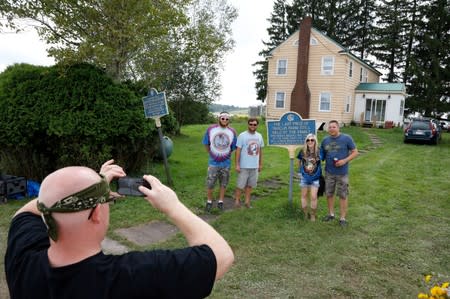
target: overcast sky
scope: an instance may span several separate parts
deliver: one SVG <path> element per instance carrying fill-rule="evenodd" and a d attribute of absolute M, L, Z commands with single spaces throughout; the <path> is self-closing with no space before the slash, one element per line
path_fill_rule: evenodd
<path fill-rule="evenodd" d="M 221 104 L 228 104 L 243 107 L 260 104 L 261 102 L 256 100 L 255 81 L 253 74 L 254 68 L 252 64 L 261 59 L 258 55 L 259 51 L 263 49 L 262 39 L 267 41 L 267 29 L 269 25 L 267 20 L 270 16 L 273 6 L 274 0 L 228 0 L 232 5 L 238 9 L 239 16 L 233 24 L 233 37 L 236 43 L 234 50 L 226 56 L 226 61 L 222 75 L 222 97 L 215 102 Z M 32 29 L 26 32 L 18 34 L 8 33 L 0 33 L 0 72 L 4 70 L 7 66 L 16 63 L 28 63 L 38 65 L 52 65 L 55 61 L 51 58 L 47 57 L 45 42 L 40 41 L 38 36 Z"/>

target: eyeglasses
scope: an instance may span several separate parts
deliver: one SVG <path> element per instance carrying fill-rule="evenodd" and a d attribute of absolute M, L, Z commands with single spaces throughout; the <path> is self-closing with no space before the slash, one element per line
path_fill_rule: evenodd
<path fill-rule="evenodd" d="M 116 198 L 114 197 L 109 197 L 104 203 L 110 204 L 109 203 L 114 201 L 114 203 Z M 94 211 L 98 205 L 97 205 L 93 207 L 90 212 L 88 218 L 88 220 L 90 220 L 92 216 Z"/>
<path fill-rule="evenodd" d="M 223 121 L 229 121 L 229 118 L 219 118 Z"/>
<path fill-rule="evenodd" d="M 315 140 L 313 139 L 307 139 L 306 142 L 315 142 Z"/>
<path fill-rule="evenodd" d="M 258 124 L 254 123 L 251 123 L 247 125 L 251 126 L 258 126 Z"/>

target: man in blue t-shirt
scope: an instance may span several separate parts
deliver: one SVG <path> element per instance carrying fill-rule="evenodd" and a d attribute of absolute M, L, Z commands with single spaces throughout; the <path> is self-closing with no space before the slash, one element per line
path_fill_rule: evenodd
<path fill-rule="evenodd" d="M 264 146 L 264 142 L 261 134 L 256 131 L 259 123 L 258 119 L 254 118 L 248 118 L 248 129 L 239 135 L 237 141 L 237 147 L 235 157 L 235 166 L 237 173 L 238 171 L 237 185 L 235 192 L 235 207 L 240 207 L 240 199 L 242 190 L 245 190 L 245 205 L 248 209 L 251 207 L 250 202 L 252 189 L 256 187 L 258 178 L 258 175 L 262 168 L 262 149 Z"/>
<path fill-rule="evenodd" d="M 217 206 L 220 210 L 223 210 L 223 204 L 226 188 L 229 182 L 231 162 L 231 154 L 236 148 L 236 143 L 237 139 L 235 130 L 229 126 L 230 116 L 228 112 L 221 112 L 218 118 L 218 124 L 214 124 L 208 127 L 203 137 L 202 142 L 208 154 L 208 166 L 206 183 L 207 187 L 207 194 L 206 211 L 210 212 L 212 208 L 213 194 L 213 189 L 218 179 L 219 182 L 219 198 Z"/>
<path fill-rule="evenodd" d="M 329 136 L 324 139 L 321 144 L 321 151 L 326 162 L 325 167 L 325 184 L 328 207 L 329 214 L 322 219 L 325 221 L 330 221 L 335 219 L 334 206 L 334 194 L 340 198 L 340 219 L 339 224 L 343 227 L 347 225 L 346 217 L 348 206 L 348 188 L 349 180 L 348 175 L 349 167 L 348 163 L 358 155 L 358 151 L 353 140 L 349 135 L 340 133 L 339 124 L 337 120 L 331 120 L 328 125 L 328 132 Z"/>

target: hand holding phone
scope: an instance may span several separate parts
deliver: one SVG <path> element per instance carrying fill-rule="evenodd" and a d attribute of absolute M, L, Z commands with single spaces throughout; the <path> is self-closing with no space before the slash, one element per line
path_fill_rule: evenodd
<path fill-rule="evenodd" d="M 122 195 L 133 196 L 146 196 L 138 190 L 139 186 L 143 186 L 149 189 L 151 189 L 151 185 L 145 180 L 142 178 L 123 177 L 118 179 L 118 188 L 117 192 Z"/>

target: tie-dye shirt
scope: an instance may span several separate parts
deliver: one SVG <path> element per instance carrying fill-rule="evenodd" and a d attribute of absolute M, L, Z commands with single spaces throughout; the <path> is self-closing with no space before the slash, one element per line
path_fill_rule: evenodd
<path fill-rule="evenodd" d="M 236 133 L 234 129 L 230 127 L 222 127 L 218 124 L 214 124 L 209 127 L 206 131 L 202 141 L 204 145 L 209 145 L 210 148 L 208 166 L 225 167 L 231 167 L 231 154 L 236 148 L 236 144 L 237 140 Z"/>

